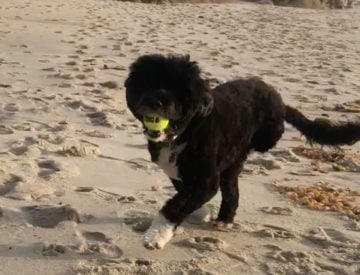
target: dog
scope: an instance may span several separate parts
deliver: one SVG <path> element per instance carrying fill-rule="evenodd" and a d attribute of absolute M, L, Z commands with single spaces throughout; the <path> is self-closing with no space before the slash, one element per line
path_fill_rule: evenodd
<path fill-rule="evenodd" d="M 360 122 L 335 122 L 323 123 L 321 119 L 310 120 L 298 110 L 285 104 L 280 95 L 273 87 L 257 77 L 241 78 L 221 84 L 211 90 L 208 82 L 201 77 L 201 71 L 196 61 L 191 61 L 189 55 L 170 55 L 150 54 L 141 56 L 130 66 L 129 74 L 125 82 L 127 105 L 134 116 L 143 123 L 143 119 L 146 114 L 155 113 L 170 120 L 168 127 L 160 134 L 144 128 L 144 133 L 148 140 L 148 148 L 152 161 L 158 164 L 169 177 L 177 192 L 161 209 L 144 236 L 144 247 L 151 249 L 161 249 L 170 241 L 177 226 L 181 224 L 187 216 L 199 209 L 215 195 L 220 188 L 222 196 L 221 206 L 216 220 L 219 224 L 228 224 L 233 222 L 239 201 L 238 177 L 250 151 L 265 152 L 274 147 L 284 132 L 284 122 L 289 123 L 302 133 L 310 143 L 332 146 L 336 146 L 356 143 L 360 138 Z"/>

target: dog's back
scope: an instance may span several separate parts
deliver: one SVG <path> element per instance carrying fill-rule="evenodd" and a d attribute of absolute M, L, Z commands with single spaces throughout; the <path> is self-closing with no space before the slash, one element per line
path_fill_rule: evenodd
<path fill-rule="evenodd" d="M 231 114 L 236 121 L 236 116 L 240 116 L 243 123 L 251 123 L 254 128 L 248 127 L 245 129 L 252 131 L 252 138 L 251 149 L 261 152 L 265 152 L 275 146 L 277 142 L 281 137 L 284 131 L 284 121 L 288 122 L 301 132 L 310 143 L 317 143 L 323 145 L 335 146 L 342 145 L 351 145 L 360 140 L 360 125 L 359 121 L 336 122 L 332 121 L 325 123 L 320 119 L 310 120 L 298 110 L 292 107 L 285 105 L 279 93 L 270 85 L 258 78 L 252 77 L 253 78 L 240 79 L 220 85 L 214 89 L 214 93 L 215 101 L 221 101 L 225 98 L 227 107 L 222 107 L 223 110 L 230 110 L 235 106 L 237 110 Z"/>
<path fill-rule="evenodd" d="M 241 130 L 241 136 L 250 136 L 250 141 L 249 146 L 257 151 L 264 152 L 274 147 L 283 134 L 284 130 L 285 106 L 279 94 L 275 89 L 258 78 L 254 77 L 250 78 L 238 79 L 218 86 L 212 91 L 215 99 L 215 105 L 219 112 L 225 112 L 231 125 L 241 129 L 231 129 L 233 131 Z"/>

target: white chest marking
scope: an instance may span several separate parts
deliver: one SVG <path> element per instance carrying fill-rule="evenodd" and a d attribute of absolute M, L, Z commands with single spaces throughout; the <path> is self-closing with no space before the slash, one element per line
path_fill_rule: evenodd
<path fill-rule="evenodd" d="M 181 180 L 178 173 L 178 168 L 176 164 L 178 156 L 184 149 L 186 147 L 186 143 L 182 143 L 184 144 L 179 145 L 174 148 L 169 147 L 165 147 L 161 149 L 159 154 L 159 158 L 157 162 L 158 166 L 166 173 L 169 178 L 177 180 Z"/>

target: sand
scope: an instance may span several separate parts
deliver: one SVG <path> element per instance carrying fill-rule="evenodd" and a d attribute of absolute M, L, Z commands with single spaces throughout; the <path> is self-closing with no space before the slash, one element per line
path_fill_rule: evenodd
<path fill-rule="evenodd" d="M 215 84 L 240 76 L 255 75 L 262 77 L 278 89 L 287 103 L 302 110 L 311 117 L 323 115 L 342 120 L 359 118 L 360 61 L 360 6 L 343 10 L 308 10 L 247 3 L 188 5 L 151 5 L 100 0 L 1 0 L 0 12 L 0 270 L 1 274 L 360 274 L 360 215 L 338 208 L 321 211 L 303 206 L 289 194 L 280 191 L 284 188 L 324 184 L 343 191 L 354 209 L 359 206 L 359 188 L 360 144 L 344 148 L 338 159 L 319 157 L 319 152 L 305 151 L 311 148 L 291 126 L 275 149 L 264 155 L 252 154 L 239 181 L 241 199 L 235 222 L 230 228 L 216 229 L 211 224 L 189 220 L 163 250 L 151 251 L 142 247 L 142 235 L 158 210 L 174 191 L 165 175 L 150 162 L 141 128 L 126 108 L 123 83 L 130 63 L 142 53 L 188 53 L 201 64 L 205 76 Z M 218 194 L 209 204 L 214 213 L 218 208 L 220 198 Z"/>

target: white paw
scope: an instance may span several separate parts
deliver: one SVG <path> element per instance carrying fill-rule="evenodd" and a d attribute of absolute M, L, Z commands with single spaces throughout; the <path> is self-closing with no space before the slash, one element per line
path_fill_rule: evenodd
<path fill-rule="evenodd" d="M 214 227 L 218 230 L 228 232 L 237 232 L 244 231 L 249 232 L 247 231 L 251 230 L 242 224 L 236 222 L 232 223 L 226 223 L 222 221 L 214 220 L 212 220 L 212 223 Z"/>
<path fill-rule="evenodd" d="M 202 207 L 196 210 L 188 216 L 187 221 L 188 222 L 194 224 L 200 224 L 205 222 L 209 222 L 211 218 L 211 213 L 209 208 L 205 205 L 202 206 Z"/>
<path fill-rule="evenodd" d="M 214 227 L 218 228 L 222 228 L 227 229 L 232 228 L 233 224 L 234 223 L 226 223 L 221 221 L 215 220 L 213 220 L 212 223 Z"/>
<path fill-rule="evenodd" d="M 144 241 L 144 246 L 149 249 L 162 249 L 166 244 L 166 243 L 170 241 L 174 234 L 175 224 L 171 223 L 160 213 L 159 213 L 157 217 L 153 220 L 151 227 L 147 230 L 144 236 L 143 243 Z"/>

